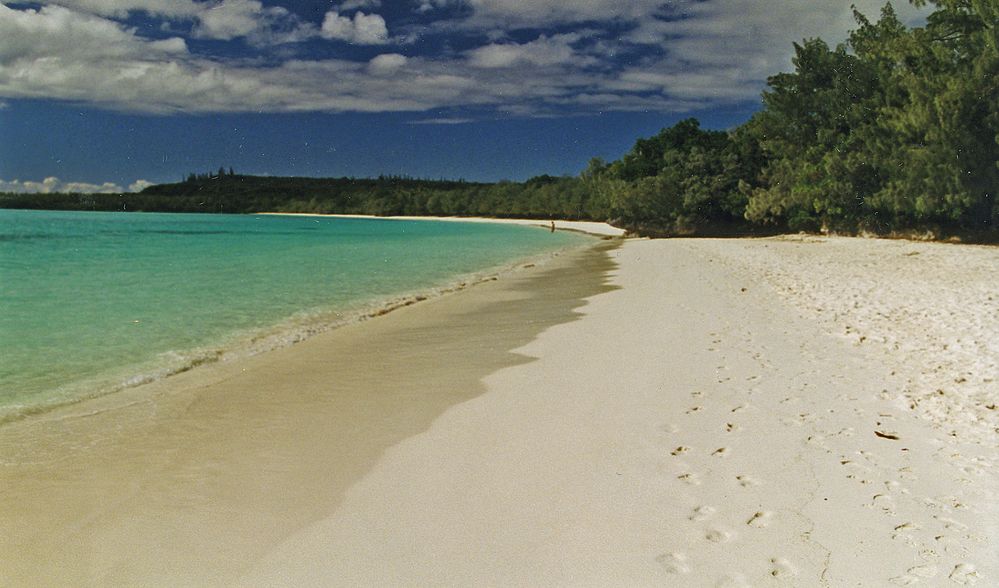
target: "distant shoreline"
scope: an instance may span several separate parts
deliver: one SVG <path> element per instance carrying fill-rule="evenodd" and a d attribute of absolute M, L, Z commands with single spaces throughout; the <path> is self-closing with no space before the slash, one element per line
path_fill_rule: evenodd
<path fill-rule="evenodd" d="M 428 216 L 387 216 L 344 214 L 299 213 L 271 212 L 259 212 L 253 214 L 276 216 L 324 217 L 335 218 L 350 218 L 380 220 L 403 220 L 490 223 L 512 224 L 548 228 L 554 223 L 556 230 L 566 230 L 579 232 L 602 237 L 622 237 L 626 235 L 626 230 L 602 222 L 531 219 L 495 218 L 487 217 Z"/>

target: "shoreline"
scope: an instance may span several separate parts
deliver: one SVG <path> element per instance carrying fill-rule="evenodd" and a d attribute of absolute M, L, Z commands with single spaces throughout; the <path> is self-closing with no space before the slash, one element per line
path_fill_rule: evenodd
<path fill-rule="evenodd" d="M 572 221 L 558 220 L 475 217 L 414 216 L 389 216 L 307 213 L 261 212 L 254 214 L 276 216 L 326 217 L 337 218 L 379 220 L 434 221 L 480 223 L 499 223 L 532 226 L 547 229 L 554 223 L 556 230 L 573 231 L 601 237 L 624 237 L 626 231 L 603 222 L 589 221 Z"/>
<path fill-rule="evenodd" d="M 298 528 L 322 517 L 335 507 L 338 492 L 344 492 L 390 446 L 424 428 L 446 407 L 480 393 L 478 379 L 500 367 L 525 361 L 509 350 L 524 344 L 547 325 L 573 319 L 583 296 L 601 291 L 606 244 L 599 241 L 552 258 L 549 263 L 513 271 L 455 293 L 404 306 L 375 320 L 349 324 L 290 346 L 229 363 L 217 362 L 131 389 L 0 427 L 0 482 L 6 496 L 0 507 L 0 583 L 5 585 L 141 583 L 239 583 L 233 571 L 247 566 Z M 506 324 L 498 330 L 482 322 L 502 318 Z M 208 552 L 210 563 L 191 567 Z M 529 320 L 518 319 L 527 308 Z M 58 571 L 47 564 L 59 560 Z"/>
<path fill-rule="evenodd" d="M 475 271 L 456 275 L 441 284 L 411 290 L 342 308 L 327 308 L 307 317 L 297 313 L 278 322 L 229 333 L 223 340 L 207 343 L 196 348 L 163 352 L 172 356 L 170 364 L 149 362 L 129 368 L 118 369 L 114 374 L 104 374 L 64 385 L 66 391 L 57 398 L 40 403 L 0 407 L 0 428 L 9 424 L 118 394 L 124 391 L 167 379 L 203 366 L 223 362 L 237 361 L 293 345 L 329 331 L 384 315 L 404 307 L 451 294 L 496 279 L 501 275 L 516 273 L 525 267 L 543 266 L 558 256 L 573 250 L 593 246 L 585 242 L 546 252 L 513 259 L 507 262 Z M 596 226 L 589 230 L 565 229 L 596 237 L 600 236 L 601 226 Z M 272 213 L 276 216 L 341 216 L 324 215 Z M 376 218 L 380 217 L 345 216 L 342 218 Z M 449 219 L 426 218 L 422 220 L 445 220 Z M 471 222 L 489 222 L 488 218 Z M 613 229 L 608 226 L 605 232 L 612 233 Z M 412 220 L 399 216 L 396 220 Z"/>
<path fill-rule="evenodd" d="M 0 447 L 9 448 L 0 477 L 11 499 L 0 506 L 0 584 L 27 585 L 56 573 L 73 584 L 374 585 L 830 585 L 991 584 L 999 579 L 999 479 L 994 451 L 999 445 L 999 413 L 987 404 L 999 391 L 995 332 L 999 325 L 999 297 L 991 289 L 999 250 L 859 238 L 790 238 L 740 240 L 692 239 L 604 241 L 554 262 L 327 333 L 239 364 L 215 364 L 151 386 L 121 413 L 46 421 L 47 450 L 26 451 L 24 441 L 40 431 L 24 424 L 0 430 Z M 55 558 L 65 564 L 58 570 L 44 569 Z"/>

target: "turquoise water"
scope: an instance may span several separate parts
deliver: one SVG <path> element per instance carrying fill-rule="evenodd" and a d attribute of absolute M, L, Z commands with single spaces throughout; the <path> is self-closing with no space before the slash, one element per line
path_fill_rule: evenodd
<path fill-rule="evenodd" d="M 445 222 L 262 216 L 29 211 L 0 210 L 0 421 L 160 377 L 223 355 L 282 345 L 402 295 L 444 287 L 463 276 L 583 242 L 583 236 L 520 226 Z"/>

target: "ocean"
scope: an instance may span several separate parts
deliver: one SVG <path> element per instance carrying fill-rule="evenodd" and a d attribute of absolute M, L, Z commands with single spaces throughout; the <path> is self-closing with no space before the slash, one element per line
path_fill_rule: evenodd
<path fill-rule="evenodd" d="M 78 212 L 0 210 L 0 423 L 179 372 L 201 363 L 250 354 L 288 344 L 415 296 L 428 296 L 530 257 L 584 244 L 589 236 L 504 224 L 280 216 Z"/>

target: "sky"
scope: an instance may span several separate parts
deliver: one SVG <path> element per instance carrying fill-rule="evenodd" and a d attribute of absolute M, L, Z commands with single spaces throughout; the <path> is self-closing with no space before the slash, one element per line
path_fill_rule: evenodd
<path fill-rule="evenodd" d="M 768 75 L 792 69 L 793 42 L 815 37 L 839 44 L 854 26 L 851 4 L 875 20 L 883 3 L 876 0 L 275 0 L 64 0 L 29 2 L 0 1 L 0 192 L 136 191 L 152 183 L 180 181 L 189 173 L 231 168 L 246 174 L 320 177 L 397 175 L 477 181 L 522 180 L 541 174 L 578 174 L 592 157 L 617 160 L 636 140 L 693 115 L 707 128 L 728 129 L 742 123 L 758 110 Z M 903 20 L 918 23 L 922 12 L 901 0 L 894 6 Z"/>

